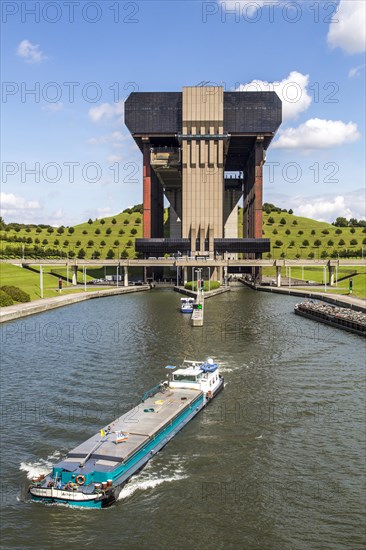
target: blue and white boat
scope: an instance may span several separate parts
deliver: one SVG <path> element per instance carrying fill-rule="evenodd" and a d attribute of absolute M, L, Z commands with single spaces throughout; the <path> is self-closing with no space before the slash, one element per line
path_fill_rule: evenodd
<path fill-rule="evenodd" d="M 56 464 L 48 475 L 32 479 L 29 491 L 33 500 L 43 502 L 95 508 L 102 508 L 112 505 L 116 500 L 124 484 L 145 465 L 157 453 L 202 409 L 224 388 L 224 380 L 219 371 L 219 367 L 211 358 L 206 361 L 184 361 L 180 368 L 166 367 L 173 370 L 167 380 L 159 384 L 144 395 L 140 404 L 117 419 L 71 451 L 62 461 Z"/>
<path fill-rule="evenodd" d="M 181 298 L 180 307 L 181 314 L 182 313 L 192 313 L 193 311 L 193 306 L 195 301 L 194 298 L 190 297 L 183 297 L 185 298 Z"/>

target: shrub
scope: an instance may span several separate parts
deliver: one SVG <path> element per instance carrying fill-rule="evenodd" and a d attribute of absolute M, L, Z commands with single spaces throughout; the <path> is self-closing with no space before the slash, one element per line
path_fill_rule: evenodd
<path fill-rule="evenodd" d="M 308 255 L 308 258 L 313 259 L 314 257 L 314 252 L 311 251 Z"/>
<path fill-rule="evenodd" d="M 137 234 L 137 230 L 134 228 L 132 228 L 130 233 L 132 234 L 130 235 L 136 235 Z"/>
<path fill-rule="evenodd" d="M 285 233 L 286 235 L 290 235 L 291 233 L 292 232 L 288 229 L 286 229 Z"/>
<path fill-rule="evenodd" d="M 79 247 L 81 245 L 81 241 L 79 239 L 76 243 L 76 247 Z"/>
<path fill-rule="evenodd" d="M 57 239 L 55 239 L 54 244 L 56 246 L 60 245 L 59 244 L 59 240 Z"/>
<path fill-rule="evenodd" d="M 128 225 L 129 224 L 129 220 L 127 219 L 125 219 L 123 223 L 125 224 L 123 225 Z"/>
<path fill-rule="evenodd" d="M 116 239 L 113 244 L 115 245 L 113 246 L 119 246 L 120 242 L 118 239 Z"/>
<path fill-rule="evenodd" d="M 325 230 L 322 230 L 322 234 L 327 235 L 329 234 L 329 231 L 327 229 L 323 229 Z"/>
<path fill-rule="evenodd" d="M 292 240 L 292 242 L 291 240 L 289 246 L 292 247 L 296 246 L 295 245 L 295 241 Z"/>
<path fill-rule="evenodd" d="M 22 303 L 26 302 L 30 302 L 30 295 L 19 288 L 14 286 L 7 285 L 3 285 L 0 289 L 10 296 L 13 301 L 22 302 Z"/>
<path fill-rule="evenodd" d="M 101 246 L 105 246 L 106 244 L 106 243 L 103 239 L 100 244 Z"/>
<path fill-rule="evenodd" d="M 353 234 L 354 234 L 356 230 L 355 229 L 353 226 L 350 230 L 350 233 Z"/>
<path fill-rule="evenodd" d="M 283 242 L 280 240 L 276 240 L 275 243 L 276 246 L 279 247 L 283 246 Z"/>
<path fill-rule="evenodd" d="M 43 230 L 39 227 L 37 227 L 36 232 L 37 233 L 41 233 L 42 231 Z"/>
<path fill-rule="evenodd" d="M 216 281 L 211 281 L 209 286 L 209 282 L 208 281 L 204 281 L 204 291 L 208 291 L 210 285 L 210 290 L 212 290 L 216 289 L 220 287 L 220 282 Z M 189 290 L 192 290 L 197 291 L 197 281 L 194 281 L 194 284 L 192 281 L 185 283 L 185 288 Z"/>
<path fill-rule="evenodd" d="M 71 234 L 73 234 L 75 230 L 74 227 L 69 227 L 68 229 L 68 233 Z"/>
<path fill-rule="evenodd" d="M 311 231 L 311 235 L 313 235 L 313 237 L 316 233 L 316 232 L 313 228 Z"/>
<path fill-rule="evenodd" d="M 141 225 L 141 218 L 139 217 L 138 216 L 135 220 L 135 224 L 139 225 L 140 223 Z"/>
<path fill-rule="evenodd" d="M 268 222 L 269 224 L 273 224 L 275 221 L 273 217 L 272 216 L 268 218 Z"/>
<path fill-rule="evenodd" d="M 321 240 L 318 239 L 314 241 L 314 246 L 318 247 L 321 246 L 322 242 L 321 244 Z"/>
<path fill-rule="evenodd" d="M 344 246 L 345 245 L 345 241 L 342 239 L 340 239 L 338 243 L 340 247 L 341 246 Z"/>
<path fill-rule="evenodd" d="M 93 220 L 90 218 L 89 218 L 87 223 L 90 225 L 93 224 Z"/>
<path fill-rule="evenodd" d="M 358 243 L 357 239 L 353 239 L 350 241 L 350 245 L 354 246 L 358 244 Z"/>
<path fill-rule="evenodd" d="M 87 246 L 90 247 L 94 245 L 94 241 L 92 240 L 88 240 Z"/>
<path fill-rule="evenodd" d="M 50 234 L 52 234 L 54 231 L 53 227 L 48 227 L 47 232 Z"/>
<path fill-rule="evenodd" d="M 100 222 L 100 224 L 104 225 L 105 224 L 105 220 L 103 219 L 101 219 Z"/>
<path fill-rule="evenodd" d="M 295 219 L 294 221 L 293 219 L 292 225 L 298 225 L 298 221 Z"/>
<path fill-rule="evenodd" d="M 82 259 L 85 258 L 86 254 L 85 250 L 82 247 L 78 252 L 77 257 L 78 259 Z"/>
<path fill-rule="evenodd" d="M 115 257 L 115 251 L 114 253 L 113 249 L 109 249 L 106 256 L 107 259 L 114 259 Z"/>
<path fill-rule="evenodd" d="M 306 247 L 307 246 L 309 246 L 309 241 L 306 239 L 305 239 L 302 244 Z"/>
<path fill-rule="evenodd" d="M 99 235 L 101 232 L 102 231 L 98 228 L 96 228 L 95 233 L 97 235 Z"/>
<path fill-rule="evenodd" d="M 120 235 L 124 235 L 125 233 L 126 232 L 122 229 L 120 229 L 118 233 Z"/>
<path fill-rule="evenodd" d="M 132 247 L 133 245 L 133 241 L 129 240 L 128 240 L 126 244 L 127 247 Z"/>
<path fill-rule="evenodd" d="M 275 227 L 275 229 L 273 229 L 272 233 L 275 235 L 279 234 L 278 233 L 278 231 Z"/>
<path fill-rule="evenodd" d="M 304 231 L 300 230 L 298 231 L 298 235 L 303 235 Z"/>
<path fill-rule="evenodd" d="M 0 307 L 4 307 L 9 306 L 14 304 L 13 300 L 10 295 L 5 292 L 1 289 L 0 290 Z"/>
<path fill-rule="evenodd" d="M 325 250 L 323 250 L 321 254 L 321 258 L 324 259 L 326 259 L 329 255 L 327 251 Z"/>
<path fill-rule="evenodd" d="M 83 230 L 82 233 L 83 235 L 87 235 L 88 233 L 88 231 L 87 230 Z"/>
<path fill-rule="evenodd" d="M 65 239 L 67 240 L 64 240 L 63 245 L 65 247 L 67 247 L 69 244 L 69 240 Z"/>
<path fill-rule="evenodd" d="M 285 218 L 281 218 L 280 223 L 281 225 L 285 225 L 287 223 Z"/>
<path fill-rule="evenodd" d="M 120 259 L 127 259 L 129 257 L 128 253 L 126 249 L 125 248 L 122 252 L 120 257 L 122 258 Z"/>
<path fill-rule="evenodd" d="M 117 222 L 117 221 L 114 217 L 111 222 L 114 226 Z"/>
<path fill-rule="evenodd" d="M 338 235 L 342 234 L 342 230 L 340 229 L 336 229 L 335 233 Z"/>
<path fill-rule="evenodd" d="M 64 228 L 65 227 L 61 226 L 57 229 L 57 233 L 60 235 L 64 233 Z"/>
<path fill-rule="evenodd" d="M 106 235 L 110 235 L 112 233 L 112 229 L 111 228 L 107 228 L 106 233 Z"/>
<path fill-rule="evenodd" d="M 101 255 L 102 254 L 98 251 L 94 251 L 91 256 L 92 259 L 99 259 Z"/>
<path fill-rule="evenodd" d="M 44 245 L 48 244 L 48 240 L 46 239 L 45 238 L 42 242 L 43 246 Z"/>
<path fill-rule="evenodd" d="M 327 245 L 329 246 L 333 246 L 334 245 L 334 241 L 331 239 L 327 241 Z"/>

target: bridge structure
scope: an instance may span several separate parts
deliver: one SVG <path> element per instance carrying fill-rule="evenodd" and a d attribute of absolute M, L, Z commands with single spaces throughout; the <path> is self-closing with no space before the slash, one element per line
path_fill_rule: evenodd
<path fill-rule="evenodd" d="M 147 257 L 179 253 L 190 256 L 222 254 L 226 257 L 236 258 L 238 253 L 245 253 L 248 257 L 260 259 L 263 253 L 270 251 L 270 241 L 262 237 L 263 166 L 266 158 L 266 152 L 282 120 L 282 104 L 275 92 L 225 92 L 221 86 L 187 86 L 180 92 L 132 92 L 125 102 L 125 122 L 143 155 L 143 239 L 136 239 L 135 248 Z M 244 198 L 243 238 L 238 238 L 238 202 Z M 170 203 L 168 229 L 169 237 L 164 236 L 164 198 Z M 218 273 L 212 273 L 214 279 Z"/>
<path fill-rule="evenodd" d="M 84 274 L 88 268 L 95 268 L 109 266 L 115 267 L 117 278 L 121 274 L 123 286 L 128 286 L 129 276 L 129 268 L 136 267 L 142 268 L 144 275 L 144 282 L 147 282 L 148 268 L 161 268 L 166 267 L 176 270 L 177 283 L 186 284 L 199 269 L 203 279 L 211 279 L 212 272 L 216 274 L 216 279 L 222 283 L 226 282 L 230 268 L 250 268 L 257 269 L 265 267 L 273 267 L 276 271 L 275 281 L 277 287 L 281 287 L 281 277 L 284 269 L 293 267 L 300 268 L 318 267 L 328 273 L 328 285 L 334 286 L 337 271 L 342 267 L 360 267 L 366 270 L 366 259 L 318 259 L 251 259 L 213 258 L 207 257 L 203 259 L 193 258 L 172 258 L 165 258 L 97 260 L 59 259 L 34 259 L 30 258 L 0 259 L 0 265 L 6 263 L 24 267 L 39 267 L 41 275 L 44 267 L 59 266 L 65 266 L 71 273 L 72 284 L 77 285 L 77 273 L 81 268 Z"/>

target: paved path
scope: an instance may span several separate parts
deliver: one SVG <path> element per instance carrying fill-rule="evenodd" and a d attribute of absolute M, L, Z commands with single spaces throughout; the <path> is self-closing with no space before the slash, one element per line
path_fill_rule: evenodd
<path fill-rule="evenodd" d="M 41 299 L 26 303 L 16 304 L 10 306 L 0 308 L 0 323 L 43 312 L 52 309 L 68 305 L 90 299 L 135 292 L 145 291 L 150 289 L 149 285 L 140 286 L 120 287 L 94 291 L 60 295 L 55 297 Z"/>

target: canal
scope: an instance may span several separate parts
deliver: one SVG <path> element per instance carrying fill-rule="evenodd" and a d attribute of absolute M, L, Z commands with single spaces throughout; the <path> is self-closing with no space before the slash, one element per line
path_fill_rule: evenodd
<path fill-rule="evenodd" d="M 329 549 L 364 549 L 365 507 L 365 350 L 363 338 L 294 315 L 293 310 L 297 298 L 259 293 L 240 287 L 206 302 L 204 328 L 191 328 L 188 317 L 178 313 L 179 295 L 167 289 L 93 300 L 5 324 L 1 327 L 2 349 L 1 366 L 2 430 L 1 459 L 2 549 L 118 548 L 135 549 Z M 224 391 L 156 456 L 123 490 L 116 505 L 106 510 L 86 510 L 30 503 L 26 494 L 30 476 L 45 472 L 71 449 L 138 402 L 144 392 L 166 376 L 164 366 L 188 359 L 201 359 L 212 357 L 221 364 L 226 384 Z"/>

